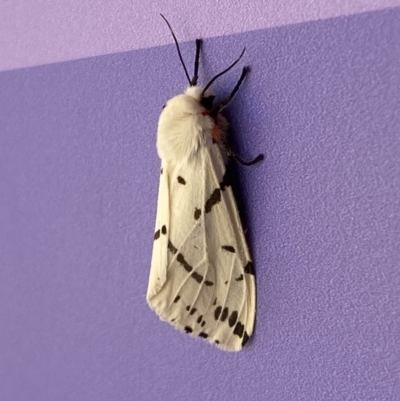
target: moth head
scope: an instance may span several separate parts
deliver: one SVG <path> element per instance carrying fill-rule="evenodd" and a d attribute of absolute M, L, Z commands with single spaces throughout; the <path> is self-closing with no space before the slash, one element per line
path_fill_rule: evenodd
<path fill-rule="evenodd" d="M 186 89 L 185 94 L 186 95 L 192 98 L 199 103 L 202 107 L 202 112 L 208 112 L 212 110 L 214 103 L 215 96 L 208 91 L 209 90 L 204 91 L 204 88 L 200 87 L 201 86 L 193 85 L 195 86 L 191 86 Z"/>
<path fill-rule="evenodd" d="M 213 106 L 213 102 L 216 97 L 207 91 L 206 95 L 203 95 L 203 88 L 198 86 L 191 86 L 186 89 L 184 93 L 173 97 L 174 98 L 169 99 L 163 107 L 160 118 L 170 118 L 176 121 L 184 119 L 188 117 L 203 116 L 208 115 Z"/>

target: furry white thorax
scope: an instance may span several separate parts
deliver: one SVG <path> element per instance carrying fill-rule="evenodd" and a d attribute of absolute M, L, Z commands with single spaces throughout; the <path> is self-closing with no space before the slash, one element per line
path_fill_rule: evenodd
<path fill-rule="evenodd" d="M 168 100 L 159 118 L 157 138 L 157 148 L 159 157 L 167 163 L 178 163 L 192 158 L 198 151 L 200 147 L 210 145 L 212 141 L 211 131 L 216 123 L 211 116 L 204 114 L 206 110 L 200 103 L 201 95 L 203 88 L 196 86 L 192 86 L 187 89 L 184 94 L 178 95 Z"/>

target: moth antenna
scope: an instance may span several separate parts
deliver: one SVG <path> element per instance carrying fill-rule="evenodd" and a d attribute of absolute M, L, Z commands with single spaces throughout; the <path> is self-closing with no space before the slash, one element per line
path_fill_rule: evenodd
<path fill-rule="evenodd" d="M 183 60 L 178 42 L 176 37 L 169 22 L 168 21 L 164 16 L 164 15 L 160 13 L 160 16 L 163 18 L 167 25 L 173 37 L 181 63 L 183 67 L 187 78 L 190 85 L 192 85 L 192 83 L 188 73 L 187 69 Z"/>
<path fill-rule="evenodd" d="M 222 102 L 218 108 L 217 114 L 218 113 L 222 110 L 222 109 L 226 107 L 228 103 L 232 100 L 235 95 L 240 87 L 245 77 L 250 70 L 250 68 L 246 66 L 243 69 L 240 77 L 234 88 L 228 97 Z"/>
<path fill-rule="evenodd" d="M 202 40 L 200 39 L 196 39 L 196 51 L 194 69 L 194 75 L 191 81 L 191 86 L 193 86 L 197 85 L 198 79 L 199 60 L 200 55 L 200 51 L 202 43 Z"/>
<path fill-rule="evenodd" d="M 206 86 L 203 91 L 201 95 L 203 97 L 206 91 L 212 84 L 215 80 L 226 73 L 236 65 L 240 60 L 244 54 L 245 52 L 245 47 L 242 52 L 236 61 L 235 61 L 227 68 L 226 69 L 215 76 L 214 76 Z"/>

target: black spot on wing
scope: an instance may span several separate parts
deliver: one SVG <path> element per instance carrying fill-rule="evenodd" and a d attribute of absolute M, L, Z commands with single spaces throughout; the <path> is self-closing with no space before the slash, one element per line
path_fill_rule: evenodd
<path fill-rule="evenodd" d="M 249 261 L 245 267 L 244 268 L 244 272 L 248 274 L 254 275 L 254 271 L 252 262 Z"/>
<path fill-rule="evenodd" d="M 187 272 L 191 272 L 193 270 L 192 266 L 189 265 L 182 254 L 180 252 L 177 256 L 177 260 L 184 268 Z"/>
<path fill-rule="evenodd" d="M 186 308 L 186 311 L 188 311 L 192 308 L 191 307 L 189 304 Z"/>
<path fill-rule="evenodd" d="M 193 272 L 191 276 L 196 282 L 200 284 L 203 281 L 204 277 L 198 273 L 197 272 Z"/>
<path fill-rule="evenodd" d="M 204 283 L 206 286 L 212 286 L 215 284 L 213 282 L 209 281 L 206 280 Z"/>
<path fill-rule="evenodd" d="M 197 309 L 196 308 L 192 308 L 190 312 L 190 315 L 193 315 L 195 313 Z"/>
<path fill-rule="evenodd" d="M 241 322 L 237 322 L 237 324 L 236 325 L 233 333 L 241 338 L 243 337 L 244 330 L 244 326 Z"/>
<path fill-rule="evenodd" d="M 230 186 L 230 182 L 228 176 L 227 170 L 226 170 L 223 177 L 222 182 L 220 182 L 219 187 L 214 190 L 207 201 L 206 200 L 205 208 L 205 212 L 207 213 L 211 212 L 213 206 L 221 202 L 221 191 L 225 191 L 226 187 Z"/>
<path fill-rule="evenodd" d="M 219 188 L 218 188 L 214 190 L 210 197 L 206 202 L 205 207 L 205 212 L 207 213 L 211 212 L 213 206 L 217 204 L 221 201 L 221 192 Z"/>
<path fill-rule="evenodd" d="M 223 307 L 219 306 L 215 309 L 214 314 L 215 320 L 218 320 L 220 316 L 222 309 L 222 308 Z"/>
<path fill-rule="evenodd" d="M 242 346 L 243 346 L 248 342 L 249 338 L 249 336 L 247 332 L 245 330 L 242 341 Z"/>
<path fill-rule="evenodd" d="M 232 327 L 234 326 L 236 322 L 238 317 L 238 313 L 237 311 L 233 311 L 230 316 L 228 320 L 229 326 Z"/>
<path fill-rule="evenodd" d="M 194 216 L 195 220 L 198 220 L 200 218 L 201 214 L 201 209 L 195 208 Z"/>
<path fill-rule="evenodd" d="M 154 235 L 154 240 L 157 240 L 160 236 L 160 230 L 157 230 Z"/>
<path fill-rule="evenodd" d="M 244 277 L 242 273 L 238 278 L 234 279 L 237 281 L 241 281 L 245 278 Z"/>
<path fill-rule="evenodd" d="M 177 295 L 174 300 L 173 302 L 176 303 L 179 301 L 180 297 L 181 296 Z"/>
<path fill-rule="evenodd" d="M 197 320 L 197 322 L 199 325 L 202 321 L 203 315 L 200 315 Z"/>
<path fill-rule="evenodd" d="M 186 185 L 186 182 L 184 178 L 180 176 L 178 176 L 177 179 L 178 183 L 182 185 Z"/>
<path fill-rule="evenodd" d="M 194 330 L 190 327 L 188 326 L 187 325 L 184 329 L 186 333 L 192 333 L 193 331 Z"/>
<path fill-rule="evenodd" d="M 202 320 L 201 327 L 204 327 L 206 323 L 207 322 L 203 321 Z"/>
<path fill-rule="evenodd" d="M 218 344 L 221 342 L 219 340 L 215 340 L 215 344 L 219 345 Z"/>
<path fill-rule="evenodd" d="M 229 245 L 223 245 L 221 248 L 226 251 L 233 253 L 235 253 L 236 252 L 234 247 Z"/>
<path fill-rule="evenodd" d="M 163 172 L 163 168 L 161 168 L 160 173 L 162 176 Z"/>
<path fill-rule="evenodd" d="M 163 225 L 161 229 L 161 232 L 164 236 L 167 232 L 167 230 L 165 225 Z"/>
<path fill-rule="evenodd" d="M 168 241 L 168 249 L 171 253 L 176 254 L 177 252 L 177 248 L 175 248 L 173 244 L 172 245 L 171 241 Z"/>
<path fill-rule="evenodd" d="M 228 169 L 226 169 L 221 183 L 220 184 L 220 188 L 223 192 L 225 189 L 225 188 L 230 186 L 231 185 L 230 178 L 228 173 Z"/>
<path fill-rule="evenodd" d="M 215 306 L 217 301 L 217 299 L 216 297 L 212 305 Z"/>
<path fill-rule="evenodd" d="M 223 322 L 227 319 L 229 312 L 227 307 L 225 307 L 222 312 L 220 319 Z"/>
<path fill-rule="evenodd" d="M 199 337 L 205 338 L 209 337 L 207 336 L 209 335 L 203 332 L 201 332 L 200 334 L 199 332 Z"/>

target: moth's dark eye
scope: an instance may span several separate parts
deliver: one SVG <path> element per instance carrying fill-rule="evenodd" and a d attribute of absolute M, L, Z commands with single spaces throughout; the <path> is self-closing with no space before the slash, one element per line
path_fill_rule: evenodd
<path fill-rule="evenodd" d="M 214 103 L 215 96 L 211 95 L 207 97 L 202 97 L 200 101 L 200 102 L 204 108 L 205 107 L 207 110 L 211 110 L 213 106 L 213 101 Z"/>

